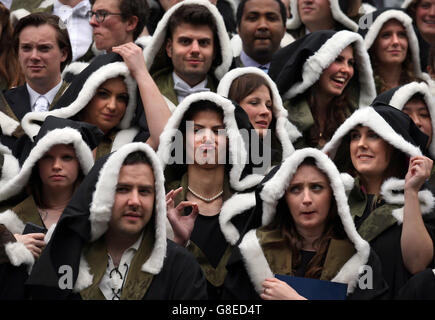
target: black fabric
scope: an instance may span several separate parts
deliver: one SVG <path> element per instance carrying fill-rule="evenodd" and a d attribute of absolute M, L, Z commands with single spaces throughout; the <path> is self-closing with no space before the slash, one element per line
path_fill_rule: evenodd
<path fill-rule="evenodd" d="M 435 300 L 435 275 L 432 269 L 426 269 L 410 278 L 400 291 L 397 299 L 404 300 Z"/>
<path fill-rule="evenodd" d="M 275 82 L 281 95 L 288 91 L 294 84 L 302 81 L 302 73 L 303 67 L 308 58 L 320 49 L 324 43 L 334 35 L 337 31 L 329 30 L 323 30 L 311 33 L 293 42 L 287 46 L 278 50 L 272 58 L 268 74 Z"/>
<path fill-rule="evenodd" d="M 306 272 L 308 269 L 308 265 L 312 258 L 315 256 L 316 252 L 314 251 L 308 251 L 302 250 L 300 251 L 301 257 L 301 262 L 299 266 L 295 271 L 295 276 L 300 277 L 304 277 Z"/>
<path fill-rule="evenodd" d="M 23 117 L 24 117 L 26 113 L 31 112 L 30 100 L 30 96 L 26 86 L 24 83 L 24 85 L 4 91 L 4 96 L 15 116 L 21 121 Z"/>
<path fill-rule="evenodd" d="M 387 7 L 379 9 L 378 9 L 361 17 L 361 21 L 363 21 L 367 24 L 368 23 L 372 23 L 369 25 L 364 25 L 363 29 L 360 27 L 357 32 L 358 32 L 364 39 L 367 34 L 371 26 L 381 14 L 387 11 L 391 10 L 395 10 L 400 11 L 404 13 L 406 13 L 405 9 L 393 7 Z"/>

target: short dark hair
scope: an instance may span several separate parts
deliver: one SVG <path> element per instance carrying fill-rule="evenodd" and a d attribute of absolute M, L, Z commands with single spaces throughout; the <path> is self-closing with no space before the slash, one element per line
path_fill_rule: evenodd
<path fill-rule="evenodd" d="M 119 8 L 123 22 L 135 15 L 138 19 L 137 25 L 133 33 L 133 39 L 135 40 L 139 37 L 143 30 L 146 25 L 147 25 L 149 17 L 149 12 L 150 12 L 147 0 L 118 0 L 119 4 Z M 90 0 L 92 7 L 97 0 Z"/>
<path fill-rule="evenodd" d="M 213 66 L 219 66 L 222 62 L 222 56 L 220 50 L 220 45 L 218 36 L 218 32 L 217 23 L 214 16 L 207 7 L 199 4 L 190 4 L 186 5 L 182 5 L 173 13 L 169 19 L 168 24 L 166 39 L 170 39 L 178 26 L 184 23 L 196 26 L 209 26 L 213 33 L 215 58 L 213 62 Z"/>
<path fill-rule="evenodd" d="M 149 159 L 145 153 L 141 151 L 137 151 L 130 153 L 124 160 L 122 166 L 127 165 L 144 164 L 149 165 L 152 167 L 151 163 Z"/>
<path fill-rule="evenodd" d="M 68 32 L 66 28 L 62 23 L 58 16 L 46 13 L 41 12 L 31 14 L 19 20 L 14 30 L 13 37 L 13 43 L 16 54 L 18 54 L 19 42 L 19 38 L 20 34 L 24 28 L 31 26 L 39 27 L 46 24 L 51 26 L 55 29 L 57 42 L 60 50 L 65 50 L 67 54 L 67 57 L 65 61 L 61 63 L 61 71 L 63 71 L 64 67 L 69 64 L 72 60 L 72 49 Z"/>
<path fill-rule="evenodd" d="M 245 6 L 245 4 L 250 0 L 241 0 L 238 6 L 236 14 L 236 18 L 237 26 L 240 27 L 241 22 Z M 283 26 L 286 27 L 287 15 L 285 6 L 282 2 L 281 0 L 275 0 L 278 4 L 280 9 L 281 19 L 282 17 Z"/>

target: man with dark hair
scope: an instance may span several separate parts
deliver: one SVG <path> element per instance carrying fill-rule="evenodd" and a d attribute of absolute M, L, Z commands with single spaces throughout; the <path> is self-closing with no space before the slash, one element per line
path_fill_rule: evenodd
<path fill-rule="evenodd" d="M 284 4 L 279 0 L 242 0 L 239 4 L 237 11 L 237 21 L 238 33 L 242 42 L 242 50 L 239 56 L 235 60 L 236 67 L 246 67 L 251 66 L 258 67 L 267 72 L 273 55 L 280 47 L 281 41 L 285 34 L 286 12 Z"/>
<path fill-rule="evenodd" d="M 133 42 L 140 36 L 143 31 L 148 19 L 149 11 L 147 1 L 141 0 L 91 0 L 92 9 L 89 13 L 90 25 L 92 26 L 95 45 L 98 50 L 103 50 L 110 52 L 114 46 L 118 46 L 129 42 Z"/>
<path fill-rule="evenodd" d="M 163 95 L 176 106 L 189 94 L 202 91 L 215 91 L 219 80 L 229 69 L 232 60 L 232 56 L 229 39 L 223 19 L 216 7 L 208 1 L 195 1 L 185 0 L 170 8 L 165 14 L 158 25 L 151 42 L 146 48 L 144 53 L 150 72 Z"/>
<path fill-rule="evenodd" d="M 67 83 L 61 81 L 61 72 L 66 65 L 71 62 L 72 55 L 71 46 L 67 30 L 61 27 L 57 16 L 44 13 L 36 13 L 27 16 L 20 20 L 15 28 L 13 38 L 13 44 L 18 56 L 21 68 L 24 74 L 26 82 L 23 86 L 17 87 L 4 92 L 4 99 L 0 99 L 0 111 L 17 121 L 21 121 L 25 114 L 32 111 L 48 111 L 49 107 L 61 96 L 67 87 Z"/>

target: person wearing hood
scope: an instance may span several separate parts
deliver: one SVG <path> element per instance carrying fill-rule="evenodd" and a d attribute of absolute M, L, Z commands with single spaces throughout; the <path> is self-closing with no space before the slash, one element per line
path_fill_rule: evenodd
<path fill-rule="evenodd" d="M 340 169 L 349 171 L 356 177 L 354 187 L 349 196 L 349 206 L 357 229 L 363 238 L 368 241 L 381 260 L 384 277 L 389 285 L 389 298 L 396 298 L 400 289 L 412 275 L 418 273 L 434 263 L 433 230 L 424 224 L 422 214 L 432 213 L 434 201 L 431 191 L 422 187 L 432 168 L 432 160 L 424 156 L 420 148 L 424 149 L 427 143 L 427 136 L 420 131 L 408 115 L 391 106 L 378 102 L 372 106 L 359 109 L 341 125 L 329 143 L 322 149 L 334 160 L 338 149 L 342 149 L 351 163 Z"/>
<path fill-rule="evenodd" d="M 28 154 L 18 174 L 11 178 L 5 183 L 0 185 L 0 202 L 8 205 L 9 209 L 0 213 L 0 222 L 3 230 L 1 247 L 2 255 L 1 268 L 0 272 L 2 285 L 0 296 L 5 297 L 13 297 L 16 289 L 24 283 L 16 283 L 14 278 L 12 287 L 3 282 L 9 283 L 8 275 L 31 267 L 39 257 L 49 239 L 44 236 L 48 229 L 52 231 L 67 204 L 80 183 L 93 165 L 94 161 L 91 150 L 94 148 L 102 134 L 98 128 L 88 124 L 52 117 L 48 117 L 42 126 L 33 144 L 26 145 L 24 152 Z M 27 231 L 31 224 L 36 225 L 37 230 Z"/>
<path fill-rule="evenodd" d="M 231 101 L 215 93 L 203 92 L 190 95 L 176 108 L 162 134 L 158 154 L 164 166 L 167 188 L 168 219 L 172 230 L 174 241 L 188 248 L 196 257 L 208 281 L 208 294 L 210 299 L 219 299 L 226 274 L 226 263 L 231 253 L 232 248 L 225 239 L 219 224 L 219 218 L 222 206 L 236 191 L 241 192 L 254 188 L 264 177 L 264 171 L 270 168 L 270 159 L 263 160 L 263 168 L 253 168 L 248 157 L 250 143 L 245 141 L 246 136 L 242 133 L 257 135 L 245 112 L 240 112 Z M 247 216 L 240 216 L 237 225 L 242 229 L 247 220 Z"/>
<path fill-rule="evenodd" d="M 226 235 L 239 243 L 228 264 L 228 275 L 224 284 L 224 299 L 304 300 L 308 298 L 321 299 L 321 297 L 308 296 L 303 286 L 295 288 L 280 280 L 282 275 L 299 277 L 315 279 L 344 284 L 342 299 L 370 299 L 381 298 L 386 291 L 387 287 L 382 277 L 379 260 L 365 240 L 356 231 L 350 212 L 346 193 L 352 186 L 353 179 L 347 174 L 340 174 L 333 162 L 320 150 L 312 148 L 298 149 L 282 163 L 267 175 L 255 192 L 255 198 L 245 204 L 245 209 L 253 210 L 252 214 L 261 220 L 260 225 L 250 230 L 238 240 L 231 231 Z M 371 289 L 360 285 L 364 268 L 372 268 Z M 336 299 L 329 288 L 322 291 L 323 299 Z M 229 210 L 227 218 L 236 218 L 239 212 Z"/>
<path fill-rule="evenodd" d="M 66 208 L 46 248 L 35 265 L 26 284 L 27 291 L 32 299 L 136 300 L 191 300 L 207 298 L 205 279 L 194 257 L 183 248 L 175 244 L 166 238 L 166 208 L 163 170 L 156 154 L 147 144 L 138 142 L 125 145 L 118 150 L 97 160 L 94 166 L 82 183 Z M 70 266 L 68 274 L 62 271 L 61 266 Z M 64 276 L 70 277 L 68 281 L 63 281 Z"/>
<path fill-rule="evenodd" d="M 147 70 L 141 48 L 132 42 L 113 48 L 113 52 L 96 57 L 89 66 L 76 76 L 66 92 L 50 112 L 30 113 L 23 118 L 22 127 L 30 139 L 39 131 L 39 123 L 49 115 L 86 122 L 96 125 L 105 135 L 95 151 L 96 159 L 117 149 L 124 144 L 134 141 L 141 141 L 146 142 L 157 149 L 160 134 L 170 115 L 170 110 Z M 143 109 L 149 124 L 147 133 L 135 124 L 135 111 L 139 106 Z"/>
<path fill-rule="evenodd" d="M 376 95 L 369 58 L 364 46 L 362 37 L 356 33 L 344 30 L 339 32 L 327 30 L 311 33 L 275 53 L 269 72 L 270 77 L 274 80 L 283 99 L 283 103 L 288 112 L 290 122 L 296 126 L 303 136 L 295 145 L 299 148 L 308 146 L 320 148 L 328 141 L 339 126 L 358 106 L 371 103 Z"/>
<path fill-rule="evenodd" d="M 386 9 L 377 10 L 361 18 L 365 23 L 361 25 L 358 31 L 364 38 L 364 42 L 366 49 L 369 53 L 375 79 L 376 89 L 378 94 L 390 89 L 410 82 L 429 78 L 428 74 L 423 74 L 420 63 L 420 52 L 418 40 L 412 24 L 412 19 L 404 11 L 399 9 L 385 8 Z"/>
<path fill-rule="evenodd" d="M 227 73 L 221 80 L 217 89 L 217 93 L 234 101 L 246 112 L 252 125 L 262 140 L 270 139 L 270 143 L 272 155 L 272 164 L 279 163 L 294 151 L 293 144 L 301 135 L 297 129 L 288 119 L 288 112 L 284 107 L 276 85 L 268 75 L 256 67 L 235 68 Z"/>
<path fill-rule="evenodd" d="M 226 31 L 224 21 L 217 8 L 207 0 L 185 0 L 171 7 L 165 14 L 158 24 L 151 41 L 144 50 L 144 54 L 148 69 L 164 97 L 171 101 L 174 109 L 186 96 L 192 93 L 206 91 L 215 92 L 219 81 L 230 68 L 232 61 L 232 54 L 229 37 Z"/>
<path fill-rule="evenodd" d="M 359 18 L 359 9 L 361 5 L 361 1 L 359 0 L 354 1 L 332 0 L 290 0 L 290 12 L 291 16 L 287 19 L 286 26 L 288 31 L 296 40 L 304 36 L 309 33 L 321 30 L 334 30 L 338 31 L 342 30 L 357 31 L 358 29 L 357 19 Z"/>

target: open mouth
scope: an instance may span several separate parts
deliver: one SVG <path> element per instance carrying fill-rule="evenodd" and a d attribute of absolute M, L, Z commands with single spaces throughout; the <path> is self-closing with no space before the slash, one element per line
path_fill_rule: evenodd
<path fill-rule="evenodd" d="M 342 87 L 346 84 L 348 79 L 347 78 L 347 77 L 338 76 L 336 77 L 332 77 L 331 79 L 334 83 L 335 84 L 340 87 Z"/>
<path fill-rule="evenodd" d="M 373 156 L 365 154 L 361 154 L 363 155 L 359 155 L 356 157 L 360 160 L 369 160 L 374 158 Z"/>
<path fill-rule="evenodd" d="M 266 129 L 268 128 L 268 122 L 266 121 L 257 121 L 256 123 L 258 127 Z"/>

